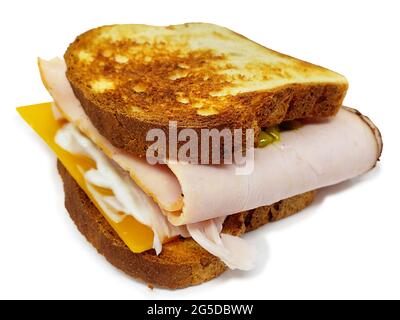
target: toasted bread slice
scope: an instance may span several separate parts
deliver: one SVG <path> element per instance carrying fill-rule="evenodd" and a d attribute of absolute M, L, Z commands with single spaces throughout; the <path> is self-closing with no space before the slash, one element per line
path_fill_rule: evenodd
<path fill-rule="evenodd" d="M 215 129 L 254 128 L 256 145 L 260 128 L 276 125 L 285 120 L 304 118 L 322 118 L 334 115 L 340 107 L 348 86 L 346 79 L 341 75 L 326 69 L 268 49 L 230 30 L 213 24 L 196 23 L 162 27 L 142 25 L 121 25 L 105 26 L 90 30 L 78 37 L 69 47 L 64 55 L 67 66 L 67 77 L 86 112 L 97 129 L 116 146 L 142 157 L 152 142 L 146 142 L 146 135 L 149 129 L 160 128 L 168 132 L 168 120 L 178 121 L 178 129 L 193 128 L 199 132 L 201 128 Z M 223 155 L 224 145 L 222 141 L 220 150 Z"/>
<path fill-rule="evenodd" d="M 163 245 L 163 251 L 157 256 L 153 250 L 140 253 L 133 253 L 122 241 L 65 168 L 58 161 L 58 170 L 64 182 L 65 200 L 65 205 L 72 219 L 80 231 L 86 238 L 109 262 L 129 275 L 142 280 L 151 285 L 172 288 L 181 288 L 202 283 L 216 277 L 226 270 L 225 264 L 219 259 L 206 251 L 190 238 L 186 239 L 179 239 Z M 279 202 L 272 205 L 241 213 L 230 216 L 225 220 L 223 232 L 235 235 L 239 235 L 245 232 L 253 230 L 266 223 L 284 218 L 301 210 L 310 204 L 314 198 L 315 190 Z"/>

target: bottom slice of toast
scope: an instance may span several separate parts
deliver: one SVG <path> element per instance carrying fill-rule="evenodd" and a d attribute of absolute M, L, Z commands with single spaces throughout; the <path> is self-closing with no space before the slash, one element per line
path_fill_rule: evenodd
<path fill-rule="evenodd" d="M 129 275 L 142 280 L 152 286 L 165 287 L 173 289 L 196 285 L 212 279 L 224 272 L 228 268 L 222 261 L 205 250 L 191 238 L 180 238 L 171 242 L 164 244 L 162 252 L 157 256 L 153 249 L 142 253 L 133 253 L 124 243 L 73 178 L 58 160 L 57 167 L 64 183 L 65 199 L 65 206 L 70 216 L 80 231 L 86 238 L 109 262 Z M 283 200 L 269 206 L 266 206 L 232 215 L 225 220 L 223 232 L 235 235 L 239 235 L 257 228 L 267 223 L 287 217 L 303 209 L 313 201 L 316 192 L 312 191 Z"/>

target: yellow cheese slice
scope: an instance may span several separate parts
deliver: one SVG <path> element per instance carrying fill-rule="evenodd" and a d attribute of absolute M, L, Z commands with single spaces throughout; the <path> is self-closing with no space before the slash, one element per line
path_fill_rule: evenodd
<path fill-rule="evenodd" d="M 87 188 L 84 178 L 78 167 L 89 169 L 94 164 L 80 156 L 74 155 L 68 152 L 57 145 L 54 140 L 55 134 L 62 127 L 63 122 L 55 120 L 51 107 L 51 103 L 38 104 L 16 108 L 21 116 L 47 144 L 52 150 L 78 184 L 84 190 L 91 200 L 123 241 L 129 248 L 132 252 L 139 253 L 145 251 L 153 247 L 153 231 L 148 227 L 142 224 L 129 215 L 125 216 L 123 220 L 117 223 L 112 220 L 103 212 L 98 204 Z"/>

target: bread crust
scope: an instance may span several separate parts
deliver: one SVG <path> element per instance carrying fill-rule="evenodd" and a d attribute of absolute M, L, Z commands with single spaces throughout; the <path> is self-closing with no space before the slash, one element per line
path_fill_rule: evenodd
<path fill-rule="evenodd" d="M 225 264 L 218 258 L 210 254 L 190 238 L 186 239 L 181 238 L 163 245 L 163 250 L 158 257 L 153 249 L 142 253 L 133 253 L 123 242 L 72 177 L 58 160 L 57 167 L 64 184 L 65 198 L 65 206 L 70 216 L 79 230 L 94 247 L 113 265 L 132 277 L 137 278 L 153 286 L 175 289 L 196 285 L 215 278 L 226 270 Z M 235 235 L 239 235 L 245 232 L 251 231 L 267 223 L 287 217 L 301 210 L 310 204 L 314 198 L 315 190 L 276 203 L 270 206 L 263 207 L 229 216 L 224 223 L 224 232 Z"/>
<path fill-rule="evenodd" d="M 165 133 L 167 146 L 169 142 L 169 131 L 168 120 L 177 121 L 177 135 L 182 130 L 190 128 L 196 131 L 198 137 L 201 137 L 201 129 L 216 129 L 220 131 L 228 128 L 232 133 L 235 128 L 254 129 L 254 137 L 255 147 L 257 147 L 259 134 L 263 128 L 270 127 L 286 121 L 309 118 L 314 119 L 321 119 L 333 116 L 337 113 L 344 99 L 347 89 L 347 85 L 325 84 L 318 84 L 308 85 L 300 84 L 285 86 L 272 91 L 262 93 L 258 92 L 239 94 L 231 98 L 233 104 L 240 104 L 245 106 L 244 113 L 239 114 L 236 109 L 230 109 L 218 115 L 209 117 L 206 124 L 203 119 L 194 118 L 190 120 L 178 114 L 171 118 L 158 119 L 158 122 L 152 121 L 130 114 L 119 113 L 85 97 L 83 92 L 71 82 L 72 89 L 93 124 L 103 136 L 107 138 L 113 145 L 139 157 L 146 157 L 146 151 L 155 141 L 146 141 L 147 132 L 152 129 L 160 129 Z M 209 159 L 224 158 L 224 151 L 226 147 L 223 139 L 221 141 L 218 155 L 212 155 Z M 187 141 L 177 141 L 178 150 Z M 198 139 L 198 150 L 201 150 L 201 139 Z M 199 151 L 198 160 L 200 164 L 201 159 Z M 170 157 L 167 149 L 167 156 Z"/>

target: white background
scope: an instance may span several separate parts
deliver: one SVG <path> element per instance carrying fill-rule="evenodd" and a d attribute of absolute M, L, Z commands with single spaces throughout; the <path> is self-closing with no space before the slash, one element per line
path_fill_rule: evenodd
<path fill-rule="evenodd" d="M 1 189 L 0 250 L 0 298 L 119 298 L 136 299 L 167 298 L 172 299 L 227 298 L 400 298 L 400 240 L 399 179 L 400 155 L 399 151 L 400 113 L 399 96 L 400 90 L 399 1 L 227 1 L 75 1 L 0 1 L 1 44 L 0 75 L 1 105 L 0 112 L 1 148 L 0 185 Z M 175 291 L 156 289 L 152 290 L 115 269 L 87 243 L 77 230 L 64 209 L 62 185 L 55 168 L 55 157 L 44 144 L 18 116 L 14 107 L 50 100 L 49 95 L 42 86 L 36 64 L 36 56 L 47 58 L 63 54 L 68 44 L 79 34 L 95 26 L 116 23 L 140 23 L 166 25 L 193 21 L 213 22 L 226 26 L 268 47 L 330 68 L 347 76 L 351 86 L 344 104 L 356 107 L 372 118 L 382 131 L 384 142 L 384 152 L 378 167 L 361 178 L 321 191 L 313 205 L 294 217 L 265 227 L 247 236 L 261 251 L 258 267 L 253 272 L 228 272 L 214 281 L 192 288 Z"/>

